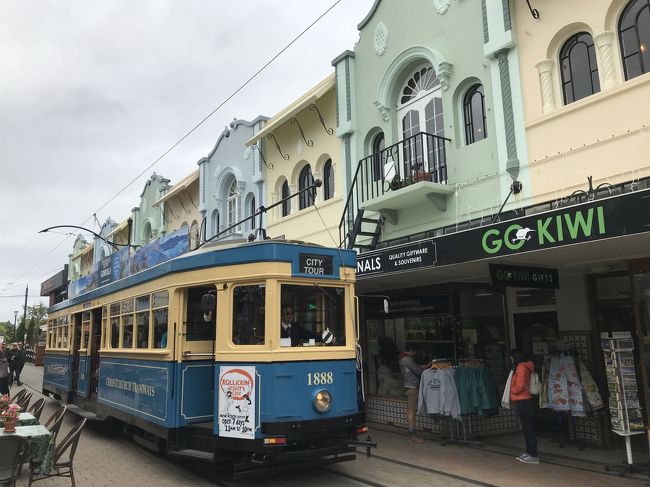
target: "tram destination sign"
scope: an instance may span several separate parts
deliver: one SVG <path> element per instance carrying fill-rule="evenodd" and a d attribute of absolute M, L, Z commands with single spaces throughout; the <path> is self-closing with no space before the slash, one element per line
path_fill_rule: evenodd
<path fill-rule="evenodd" d="M 333 273 L 333 257 L 330 255 L 313 254 L 299 253 L 299 272 L 303 274 L 323 276 L 332 275 Z"/>
<path fill-rule="evenodd" d="M 556 289 L 560 289 L 558 270 L 554 268 L 547 268 L 524 266 L 505 265 L 497 264 L 489 264 L 491 282 L 492 286 L 499 287 L 516 287 L 533 288 Z"/>

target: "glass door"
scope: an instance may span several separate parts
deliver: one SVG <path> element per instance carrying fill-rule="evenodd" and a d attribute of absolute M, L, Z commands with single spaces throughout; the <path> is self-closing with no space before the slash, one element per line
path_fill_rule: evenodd
<path fill-rule="evenodd" d="M 634 285 L 637 328 L 639 357 L 641 377 L 636 376 L 640 387 L 639 394 L 645 414 L 645 418 L 646 428 L 650 423 L 650 416 L 647 405 L 650 404 L 650 385 L 648 377 L 648 372 L 650 369 L 650 273 L 635 274 L 633 279 Z"/>

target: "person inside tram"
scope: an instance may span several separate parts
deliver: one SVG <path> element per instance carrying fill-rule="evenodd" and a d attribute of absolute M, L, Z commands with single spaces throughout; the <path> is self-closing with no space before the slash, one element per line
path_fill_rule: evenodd
<path fill-rule="evenodd" d="M 293 347 L 300 346 L 305 342 L 312 340 L 320 342 L 324 339 L 320 335 L 305 328 L 297 323 L 294 322 L 294 316 L 293 307 L 288 304 L 283 304 L 281 311 L 281 340 L 282 346 L 289 346 Z"/>

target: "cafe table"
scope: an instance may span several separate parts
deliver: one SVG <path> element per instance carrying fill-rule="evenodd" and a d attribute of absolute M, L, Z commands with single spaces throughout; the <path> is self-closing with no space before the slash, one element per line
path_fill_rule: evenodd
<path fill-rule="evenodd" d="M 20 413 L 17 421 L 16 426 L 30 426 L 39 424 L 38 420 L 31 413 L 25 412 Z M 0 428 L 4 428 L 4 418 L 0 416 Z"/>
<path fill-rule="evenodd" d="M 6 433 L 4 429 L 0 429 L 0 436 L 17 435 L 23 437 L 27 442 L 27 451 L 24 458 L 25 463 L 32 461 L 39 464 L 39 468 L 34 472 L 38 475 L 43 475 L 48 473 L 52 470 L 54 461 L 54 443 L 52 435 L 44 426 L 37 424 L 38 425 L 21 426 L 17 426 L 14 433 Z"/>

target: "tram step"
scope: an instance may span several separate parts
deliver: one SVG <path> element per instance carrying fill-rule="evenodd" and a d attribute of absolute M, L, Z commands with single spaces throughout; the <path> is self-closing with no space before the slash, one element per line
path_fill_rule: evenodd
<path fill-rule="evenodd" d="M 101 421 L 105 419 L 92 412 L 90 412 L 74 404 L 66 404 L 67 410 L 73 414 L 87 419 L 91 421 Z"/>
<path fill-rule="evenodd" d="M 205 461 L 210 461 L 210 462 L 214 460 L 214 454 L 210 452 L 196 450 L 190 449 L 183 449 L 179 450 L 170 450 L 167 452 L 171 455 L 188 458 L 192 458 Z"/>

